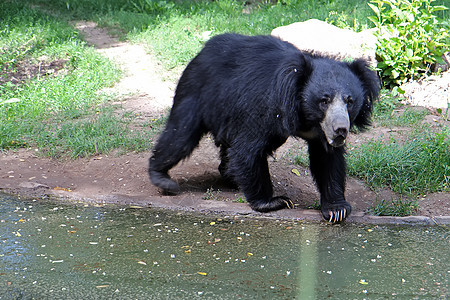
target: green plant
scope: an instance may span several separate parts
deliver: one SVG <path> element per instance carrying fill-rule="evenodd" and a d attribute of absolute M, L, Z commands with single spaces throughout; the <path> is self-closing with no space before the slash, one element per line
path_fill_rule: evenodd
<path fill-rule="evenodd" d="M 319 210 L 321 209 L 321 205 L 319 200 L 314 200 L 314 203 L 306 206 L 307 209 Z"/>
<path fill-rule="evenodd" d="M 157 12 L 161 12 L 171 9 L 176 5 L 172 2 L 153 0 L 133 0 L 129 2 L 137 11 L 138 12 L 151 12 L 149 13 Z"/>
<path fill-rule="evenodd" d="M 390 118 L 394 109 L 401 105 L 401 104 L 398 97 L 392 95 L 389 90 L 383 89 L 379 98 L 379 100 L 374 103 L 373 113 L 374 119 L 378 119 L 381 117 L 385 117 Z"/>
<path fill-rule="evenodd" d="M 247 202 L 245 196 L 241 194 L 237 194 L 235 199 L 234 202 L 242 203 L 246 203 Z"/>
<path fill-rule="evenodd" d="M 338 27 L 341 28 L 353 30 L 357 32 L 367 29 L 367 24 L 361 24 L 359 19 L 355 18 L 352 19 L 350 15 L 344 12 L 330 11 L 327 18 L 324 21 L 328 23 Z"/>
<path fill-rule="evenodd" d="M 443 6 L 433 6 L 431 3 L 435 0 L 373 0 L 368 4 L 374 12 L 376 16 L 370 16 L 369 20 L 373 22 L 378 29 L 376 35 L 378 39 L 377 54 L 379 62 L 378 67 L 386 84 L 391 87 L 397 86 L 411 79 L 415 79 L 429 72 L 431 65 L 437 61 L 441 61 L 441 56 L 449 47 L 449 25 L 438 18 L 434 13 L 448 9 Z"/>
<path fill-rule="evenodd" d="M 436 133 L 425 136 L 424 132 L 417 133 L 408 141 L 403 144 L 399 144 L 394 139 L 387 143 L 380 141 L 372 141 L 367 144 L 363 144 L 356 148 L 349 151 L 348 156 L 348 170 L 350 175 L 359 177 L 364 180 L 367 185 L 376 188 L 384 186 L 388 186 L 395 192 L 402 194 L 411 194 L 416 195 L 420 193 L 435 192 L 441 191 L 446 192 L 450 190 L 450 144 L 449 129 L 444 127 L 441 132 Z"/>
<path fill-rule="evenodd" d="M 211 187 L 207 189 L 207 190 L 202 198 L 202 199 L 207 200 L 219 200 L 221 191 L 219 189 L 215 190 Z"/>
<path fill-rule="evenodd" d="M 412 215 L 418 210 L 418 204 L 416 200 L 412 200 L 404 199 L 406 200 L 398 199 L 397 200 L 393 200 L 389 203 L 388 201 L 382 200 L 373 206 L 368 209 L 368 213 L 372 215 L 379 216 L 400 216 L 400 217 Z"/>
<path fill-rule="evenodd" d="M 449 120 L 450 112 L 450 102 L 447 103 L 447 107 L 444 111 L 442 108 L 437 108 L 436 110 L 438 114 L 442 115 L 445 120 L 447 121 Z"/>

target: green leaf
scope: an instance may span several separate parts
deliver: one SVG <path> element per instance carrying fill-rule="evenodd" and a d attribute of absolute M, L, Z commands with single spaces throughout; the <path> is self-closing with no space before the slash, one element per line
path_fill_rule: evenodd
<path fill-rule="evenodd" d="M 369 17 L 369 20 L 375 24 L 380 29 L 377 35 L 377 58 L 379 59 L 378 66 L 381 72 L 384 81 L 391 85 L 405 82 L 429 71 L 427 67 L 437 61 L 442 54 L 448 49 L 448 23 L 439 19 L 440 18 L 432 13 L 446 9 L 444 6 L 432 6 L 433 0 L 372 0 L 368 5 L 378 18 L 374 16 Z"/>
<path fill-rule="evenodd" d="M 369 16 L 368 19 L 373 23 L 374 23 L 375 26 L 379 27 L 381 24 L 379 22 L 378 18 L 377 18 L 374 16 Z"/>
<path fill-rule="evenodd" d="M 406 48 L 406 53 L 405 53 L 408 58 L 411 58 L 413 55 L 414 54 L 412 49 L 408 48 L 407 50 Z"/>
<path fill-rule="evenodd" d="M 368 3 L 368 6 L 374 11 L 377 16 L 380 16 L 380 11 L 378 7 L 370 3 Z"/>
<path fill-rule="evenodd" d="M 433 12 L 438 11 L 447 10 L 448 8 L 444 6 L 432 6 L 431 10 L 429 11 Z"/>
<path fill-rule="evenodd" d="M 410 22 L 414 22 L 415 19 L 414 14 L 410 13 L 408 13 L 407 15 L 406 13 L 406 17 L 409 21 Z"/>
<path fill-rule="evenodd" d="M 397 78 L 399 77 L 400 73 L 396 70 L 392 70 L 391 72 L 392 78 L 396 79 Z"/>

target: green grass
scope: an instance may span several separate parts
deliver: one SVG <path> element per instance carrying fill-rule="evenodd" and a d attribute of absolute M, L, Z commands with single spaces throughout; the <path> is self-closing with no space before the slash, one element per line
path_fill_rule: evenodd
<path fill-rule="evenodd" d="M 404 107 L 400 102 L 398 97 L 392 96 L 390 92 L 384 89 L 381 94 L 380 99 L 375 103 L 373 113 L 373 118 L 378 126 L 387 127 L 401 127 L 414 125 L 420 123 L 429 112 L 426 108 L 414 107 Z"/>
<path fill-rule="evenodd" d="M 411 196 L 432 192 L 450 192 L 450 128 L 444 127 L 441 132 L 432 134 L 427 133 L 427 129 L 421 129 L 413 134 L 405 143 L 399 143 L 395 140 L 391 140 L 387 143 L 380 140 L 373 140 L 347 151 L 348 174 L 359 178 L 364 181 L 366 185 L 374 189 L 388 187 L 395 192 L 404 195 Z M 291 155 L 292 161 L 297 164 L 308 167 L 309 161 L 307 152 L 300 149 L 300 154 Z"/>
<path fill-rule="evenodd" d="M 233 202 L 242 203 L 247 203 L 245 196 L 242 194 L 236 194 L 235 199 L 234 198 Z"/>
<path fill-rule="evenodd" d="M 436 192 L 441 191 L 446 192 L 450 191 L 450 141 L 449 128 L 444 128 L 441 133 L 436 133 L 423 136 L 425 132 L 416 133 L 414 137 L 403 144 L 398 144 L 395 140 L 385 143 L 375 140 L 361 146 L 348 152 L 348 173 L 361 179 L 368 185 L 375 188 L 388 186 L 396 193 L 410 195 L 417 195 L 421 193 Z"/>
<path fill-rule="evenodd" d="M 66 24 L 59 22 L 55 19 L 28 8 L 18 2 L 1 1 L 0 6 L 0 65 L 1 69 L 10 68 L 16 63 L 27 57 L 36 57 L 40 55 L 49 55 L 53 56 L 57 53 L 63 53 L 64 50 L 73 49 L 75 45 L 81 41 L 77 37 L 77 32 Z"/>
<path fill-rule="evenodd" d="M 151 145 L 151 140 L 159 130 L 160 126 L 159 121 L 151 121 L 138 127 L 133 123 L 134 115 L 119 117 L 115 115 L 114 107 L 101 108 L 96 115 L 87 115 L 79 119 L 60 120 L 56 122 L 35 124 L 32 127 L 31 124 L 23 124 L 24 128 L 17 128 L 22 132 L 23 138 L 20 142 L 23 145 L 28 145 L 27 141 L 32 140 L 34 146 L 44 154 L 51 157 L 64 157 L 68 156 L 72 158 L 86 157 L 97 154 L 108 153 L 114 149 L 120 154 L 128 152 L 148 150 Z"/>
<path fill-rule="evenodd" d="M 146 42 L 151 45 L 154 52 L 164 63 L 167 68 L 171 68 L 186 64 L 201 48 L 205 40 L 211 36 L 227 32 L 235 32 L 248 35 L 269 34 L 274 28 L 284 25 L 313 18 L 324 20 L 329 17 L 329 12 L 335 10 L 343 14 L 360 17 L 364 20 L 364 14 L 369 11 L 357 1 L 351 1 L 353 5 L 347 5 L 349 1 L 306 1 L 287 1 L 283 4 L 261 4 L 257 6 L 245 7 L 244 2 L 234 1 L 199 1 L 195 2 L 185 1 L 183 5 L 177 5 L 164 14 L 164 21 L 135 35 L 135 39 Z"/>
<path fill-rule="evenodd" d="M 207 190 L 202 198 L 202 199 L 207 200 L 220 200 L 221 197 L 222 199 L 221 192 L 219 189 L 215 190 L 215 189 L 211 187 L 207 189 Z"/>
<path fill-rule="evenodd" d="M 368 213 L 372 215 L 379 216 L 398 216 L 402 217 L 412 215 L 418 210 L 418 204 L 416 200 L 404 199 L 397 199 L 390 202 L 383 200 L 379 202 L 373 206 L 368 209 Z"/>
<path fill-rule="evenodd" d="M 150 147 L 149 135 L 155 133 L 151 126 L 140 126 L 141 130 L 130 131 L 132 120 L 103 108 L 108 99 L 98 91 L 110 86 L 120 78 L 120 72 L 111 62 L 85 45 L 76 32 L 65 22 L 35 10 L 28 8 L 19 2 L 0 2 L 0 75 L 6 78 L 9 73 L 18 71 L 20 66 L 30 69 L 38 64 L 38 59 L 47 61 L 64 60 L 64 71 L 49 76 L 40 74 L 29 80 L 24 80 L 14 84 L 7 80 L 2 80 L 0 87 L 0 149 L 6 149 L 24 147 L 35 147 L 45 154 L 54 157 L 67 156 L 74 157 L 87 156 L 110 151 L 117 148 L 129 151 L 141 151 Z"/>
<path fill-rule="evenodd" d="M 315 18 L 328 21 L 344 27 L 356 27 L 360 29 L 370 26 L 367 18 L 372 12 L 365 2 L 357 0 L 322 0 L 252 1 L 252 5 L 246 5 L 245 1 L 234 0 L 202 1 L 180 1 L 168 0 L 164 1 L 142 0 L 79 0 L 75 1 L 59 0 L 33 1 L 70 18 L 83 19 L 92 19 L 118 33 L 130 40 L 147 43 L 155 54 L 159 57 L 167 69 L 182 66 L 192 59 L 201 48 L 207 36 L 206 32 L 215 35 L 226 32 L 234 32 L 253 35 L 260 34 L 270 34 L 271 30 L 279 26 Z"/>

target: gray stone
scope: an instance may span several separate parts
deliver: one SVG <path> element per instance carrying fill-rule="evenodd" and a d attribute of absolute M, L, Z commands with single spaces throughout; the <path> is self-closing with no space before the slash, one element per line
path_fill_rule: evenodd
<path fill-rule="evenodd" d="M 33 190 L 40 189 L 49 189 L 49 185 L 48 187 L 47 185 L 35 182 L 23 182 L 19 184 L 20 189 L 21 188 Z"/>
<path fill-rule="evenodd" d="M 313 19 L 303 22 L 299 22 L 280 27 L 274 29 L 271 34 L 283 40 L 291 43 L 301 50 L 331 56 L 340 59 L 350 59 L 364 58 L 368 60 L 372 66 L 376 66 L 377 62 L 375 56 L 377 38 L 374 35 L 374 29 L 365 30 L 359 33 L 346 29 L 342 29 L 319 20 Z"/>

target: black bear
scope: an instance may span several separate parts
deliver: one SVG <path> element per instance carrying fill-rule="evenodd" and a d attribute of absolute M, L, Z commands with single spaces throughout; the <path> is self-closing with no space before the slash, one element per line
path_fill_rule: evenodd
<path fill-rule="evenodd" d="M 320 193 L 321 211 L 324 219 L 333 223 L 342 221 L 351 213 L 351 207 L 344 196 L 346 174 L 345 141 L 351 127 L 355 126 L 361 129 L 369 125 L 373 101 L 377 98 L 380 88 L 379 78 L 362 59 L 349 63 L 302 52 L 289 43 L 270 36 L 246 36 L 235 34 L 223 34 L 211 38 L 199 53 L 186 67 L 177 86 L 173 104 L 167 124 L 155 146 L 149 164 L 149 173 L 152 183 L 167 192 L 174 193 L 179 191 L 179 185 L 169 177 L 168 171 L 180 161 L 190 155 L 205 133 L 210 132 L 220 150 L 221 162 L 219 168 L 221 175 L 239 186 L 251 207 L 256 211 L 265 212 L 294 207 L 293 203 L 285 196 L 273 196 L 273 189 L 268 166 L 267 158 L 291 136 L 303 138 L 308 142 L 311 172 Z"/>

